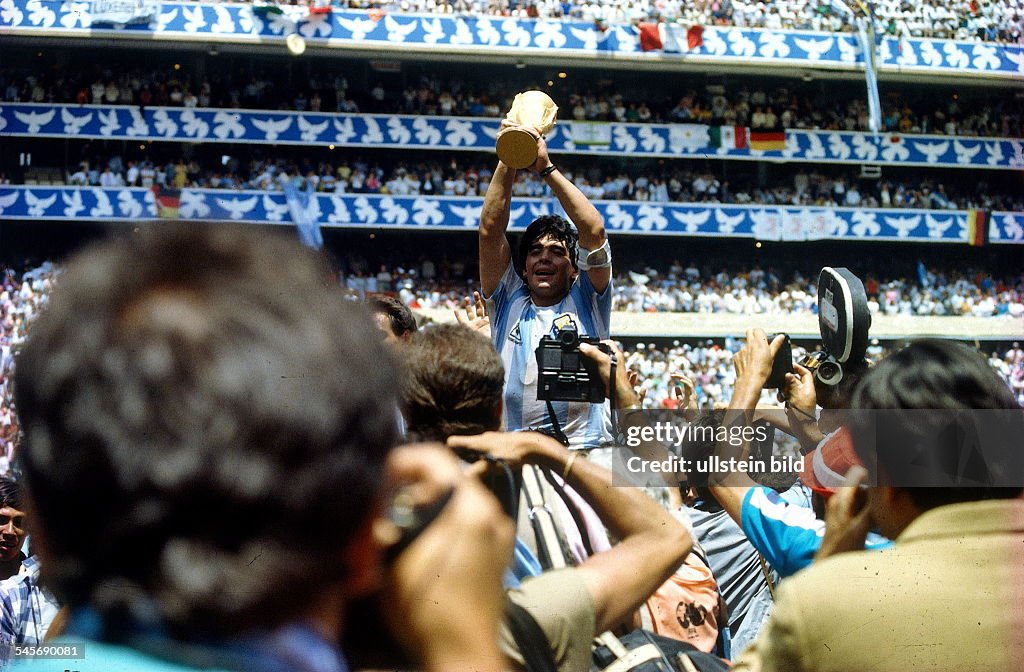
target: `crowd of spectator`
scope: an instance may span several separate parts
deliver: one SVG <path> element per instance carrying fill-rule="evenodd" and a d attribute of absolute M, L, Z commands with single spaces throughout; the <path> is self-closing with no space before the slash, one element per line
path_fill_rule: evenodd
<path fill-rule="evenodd" d="M 620 670 L 644 660 L 688 670 L 860 672 L 883 658 L 891 669 L 1015 669 L 1021 653 L 1021 625 L 1011 607 L 970 615 L 974 646 L 963 646 L 963 614 L 949 609 L 967 587 L 995 604 L 1013 604 L 1015 573 L 1024 561 L 1024 499 L 1018 451 L 1024 396 L 1024 351 L 1018 342 L 986 350 L 943 338 L 914 339 L 889 351 L 865 334 L 845 347 L 842 381 L 795 349 L 784 377 L 773 376 L 785 339 L 751 327 L 741 340 L 579 345 L 604 393 L 583 408 L 598 429 L 587 448 L 574 448 L 569 437 L 592 429 L 559 422 L 549 400 L 551 431 L 516 419 L 518 403 L 502 403 L 509 386 L 514 400 L 544 401 L 514 388 L 531 376 L 518 347 L 507 347 L 508 365 L 494 345 L 530 340 L 529 314 L 508 324 L 503 292 L 490 288 L 486 263 L 479 284 L 495 297 L 490 321 L 479 294 L 453 324 L 422 326 L 405 304 L 380 294 L 356 307 L 329 281 L 328 256 L 252 227 L 191 224 L 140 228 L 82 251 L 60 268 L 0 269 L 0 333 L 12 343 L 0 363 L 0 390 L 17 389 L 17 409 L 2 395 L 4 456 L 17 433 L 17 470 L 0 476 L 0 667 L 34 652 L 87 656 L 92 669 L 193 669 L 198 666 L 302 671 L 355 669 Z M 525 236 L 528 300 L 557 263 L 569 289 L 570 257 L 533 227 Z M 921 265 L 919 282 L 927 288 L 949 281 Z M 21 659 L 12 670 L 49 670 L 44 662 Z M 609 269 L 594 263 L 595 288 L 609 282 Z M 563 331 L 580 316 L 565 312 L 552 327 Z M 756 268 L 743 275 L 771 285 L 770 273 Z M 675 264 L 676 272 L 699 278 L 702 269 Z M 481 259 L 487 256 L 487 239 L 487 221 L 481 225 Z M 376 276 L 378 290 L 396 281 Z"/>
<path fill-rule="evenodd" d="M 39 265 L 19 273 L 12 268 L 0 265 L 0 475 L 8 471 L 19 429 L 17 418 L 13 411 L 12 396 L 12 375 L 15 353 L 28 336 L 29 326 L 33 319 L 46 304 L 51 289 L 60 269 L 49 260 Z"/>
<path fill-rule="evenodd" d="M 752 175 L 733 180 L 706 170 L 667 170 L 661 165 L 657 176 L 615 168 L 573 170 L 572 161 L 562 162 L 566 173 L 589 199 L 677 203 L 752 204 L 869 208 L 958 209 L 975 208 L 1000 211 L 1024 211 L 1024 198 L 1018 193 L 1001 193 L 983 180 L 968 185 L 944 184 L 928 176 L 870 180 L 860 179 L 854 171 L 831 174 L 800 168 L 786 178 L 778 171 L 763 185 L 754 184 Z M 139 161 L 98 155 L 66 172 L 66 183 L 75 186 L 193 188 L 281 191 L 286 182 L 302 176 L 320 193 L 359 193 L 404 196 L 484 196 L 491 174 L 488 164 L 431 161 L 391 163 L 357 156 L 333 162 L 302 161 L 302 166 L 283 158 L 246 160 L 233 156 L 213 167 L 197 160 L 153 161 L 147 156 Z M 515 196 L 546 197 L 550 192 L 537 174 L 520 170 L 514 189 Z"/>
<path fill-rule="evenodd" d="M 691 261 L 685 267 L 677 261 L 667 269 L 643 268 L 618 274 L 613 285 L 612 310 L 628 312 L 722 313 L 747 315 L 766 314 L 817 314 L 816 281 L 796 270 L 785 273 L 775 268 L 756 265 L 745 271 L 733 272 L 709 264 L 699 265 Z M 916 278 L 879 279 L 873 274 L 866 275 L 864 282 L 872 314 L 910 316 L 958 316 L 1024 318 L 1024 272 L 1014 277 L 996 279 L 986 272 L 930 269 L 922 266 Z M 450 263 L 445 259 L 439 266 L 429 259 L 417 264 L 371 268 L 365 260 L 357 257 L 347 260 L 341 281 L 355 299 L 378 293 L 395 293 L 405 304 L 415 308 L 456 308 L 475 285 L 475 279 L 465 275 L 475 269 L 460 262 Z"/>
<path fill-rule="evenodd" d="M 350 0 L 331 3 L 340 8 L 441 14 L 514 16 L 520 18 L 591 20 L 603 28 L 610 24 L 635 23 L 647 21 L 681 22 L 686 25 L 707 25 L 775 29 L 794 29 L 827 32 L 849 32 L 855 29 L 853 17 L 823 0 L 700 0 L 694 3 L 675 0 L 614 0 L 607 2 L 584 0 Z M 1024 7 L 1019 0 L 997 0 L 985 2 L 970 0 L 912 2 L 908 0 L 878 0 L 867 3 L 875 17 L 879 32 L 898 37 L 921 37 L 1020 43 L 1024 34 Z M 316 0 L 294 0 L 288 4 L 314 5 Z M 849 7 L 859 12 L 859 3 L 849 2 Z"/>
<path fill-rule="evenodd" d="M 756 265 L 737 273 L 715 263 L 675 262 L 662 270 L 641 266 L 618 274 L 613 285 L 613 311 L 744 314 L 817 314 L 815 279 L 800 272 Z M 917 277 L 879 277 L 868 273 L 863 280 L 873 314 L 910 316 L 955 315 L 1024 319 L 1024 272 L 1014 277 L 996 278 L 979 270 L 960 271 L 919 266 Z M 476 286 L 475 265 L 445 256 L 396 265 L 372 264 L 359 254 L 341 256 L 339 283 L 354 301 L 378 294 L 391 294 L 413 309 L 457 309 Z M 10 375 L 14 352 L 27 336 L 30 322 L 44 305 L 61 268 L 49 261 L 19 273 L 12 268 L 0 269 L 0 451 L 0 460 L 10 455 L 17 429 L 10 403 Z M 642 373 L 650 390 L 648 403 L 660 404 L 669 397 L 669 371 L 687 370 L 698 384 L 699 397 L 708 403 L 729 399 L 733 370 L 728 359 L 739 344 L 729 339 L 723 344 L 675 345 L 667 349 L 650 344 L 631 353 L 631 365 Z M 1024 359 L 1019 349 L 995 358 L 991 362 L 1018 394 L 1024 394 Z M 868 353 L 879 357 L 884 352 L 876 343 Z"/>
<path fill-rule="evenodd" d="M 797 272 L 784 279 L 775 269 L 756 266 L 744 273 L 713 272 L 692 262 L 684 266 L 676 262 L 664 273 L 653 269 L 621 275 L 614 283 L 613 310 L 751 314 L 817 313 L 815 283 Z M 925 284 L 905 278 L 880 281 L 870 274 L 864 280 L 872 312 L 890 315 L 942 315 L 1007 316 L 1024 319 L 1024 274 L 1009 280 L 995 280 L 983 273 L 965 273 L 924 270 Z M 371 269 L 363 258 L 346 258 L 339 281 L 353 299 L 360 300 L 375 294 L 393 294 L 415 310 L 426 308 L 456 309 L 477 284 L 465 274 L 476 271 L 460 261 L 426 259 L 417 264 Z M 730 357 L 743 344 L 729 337 L 723 344 L 673 344 L 670 348 L 646 343 L 629 351 L 629 366 L 640 373 L 648 391 L 646 404 L 653 407 L 672 406 L 670 373 L 683 372 L 694 381 L 701 405 L 713 405 L 730 399 L 735 376 Z M 29 324 L 45 303 L 61 268 L 49 261 L 19 274 L 10 268 L 3 268 L 0 306 L 0 473 L 6 470 L 4 460 L 11 455 L 18 427 L 12 411 L 10 380 L 14 352 L 28 335 Z M 1024 403 L 1024 353 L 1016 345 L 1010 352 L 992 354 L 991 363 Z M 886 351 L 875 341 L 868 351 L 871 358 L 880 358 Z"/>
<path fill-rule="evenodd" d="M 165 71 L 113 70 L 97 66 L 78 72 L 38 70 L 0 72 L 0 88 L 7 102 L 104 104 L 294 110 L 316 112 L 367 112 L 498 118 L 509 106 L 514 93 L 537 83 L 470 82 L 424 74 L 417 82 L 400 88 L 377 79 L 363 88 L 351 86 L 345 76 L 314 75 L 305 81 L 288 83 L 288 77 L 263 73 L 255 76 L 219 74 L 210 69 L 205 77 L 187 75 L 178 65 Z M 809 129 L 868 131 L 869 115 L 862 96 L 844 94 L 830 87 L 814 93 L 798 93 L 786 87 L 709 85 L 702 92 L 680 82 L 681 95 L 651 93 L 656 87 L 632 92 L 629 82 L 621 82 L 622 89 L 580 84 L 555 93 L 563 119 L 630 122 L 687 123 L 749 127 L 754 130 Z M 939 104 L 934 90 L 917 100 L 909 100 L 906 91 L 887 91 L 883 84 L 882 129 L 887 132 L 968 136 L 1021 137 L 1022 114 L 1011 98 L 1000 96 L 962 100 L 956 92 Z"/>
<path fill-rule="evenodd" d="M 710 340 L 693 345 L 676 341 L 668 347 L 651 343 L 638 343 L 634 349 L 627 351 L 627 366 L 639 373 L 648 394 L 644 402 L 645 408 L 676 408 L 677 401 L 671 393 L 677 383 L 671 374 L 682 373 L 693 382 L 698 403 L 702 408 L 715 407 L 732 397 L 736 376 L 732 363 L 733 354 L 743 345 L 742 340 L 729 337 L 721 344 Z M 989 363 L 1011 389 L 1020 403 L 1024 403 L 1024 352 L 1018 343 L 1005 351 L 992 350 L 989 355 Z M 870 363 L 875 364 L 892 351 L 873 339 L 866 355 Z M 761 403 L 771 406 L 779 404 L 773 391 L 764 390 Z M 794 361 L 801 361 L 807 353 L 807 349 L 793 344 Z"/>

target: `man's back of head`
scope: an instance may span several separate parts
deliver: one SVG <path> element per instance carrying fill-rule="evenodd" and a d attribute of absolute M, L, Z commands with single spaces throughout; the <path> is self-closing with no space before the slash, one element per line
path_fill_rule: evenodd
<path fill-rule="evenodd" d="M 376 296 L 369 300 L 368 304 L 373 312 L 378 328 L 384 335 L 384 340 L 388 342 L 397 342 L 404 339 L 408 339 L 418 328 L 415 316 L 409 308 L 400 301 L 392 297 L 383 295 Z"/>
<path fill-rule="evenodd" d="M 403 404 L 409 431 L 421 439 L 442 441 L 453 435 L 471 435 L 499 429 L 501 424 L 502 397 L 504 382 L 504 368 L 500 357 L 486 337 L 463 325 L 445 324 L 422 329 L 412 337 L 403 353 L 406 370 L 403 392 Z"/>
<path fill-rule="evenodd" d="M 1021 427 L 1021 409 L 1008 388 L 978 351 L 958 342 L 924 338 L 889 356 L 863 377 L 852 398 L 851 429 L 857 454 L 882 485 L 902 486 L 917 509 L 922 512 L 942 505 L 990 499 L 1012 499 L 1024 492 L 1024 476 L 1021 472 L 1022 458 L 1015 446 L 987 446 L 975 456 L 977 434 L 969 425 L 985 424 L 998 431 L 982 436 L 1006 442 L 1006 427 Z M 963 470 L 974 457 L 984 457 L 983 474 Z M 912 487 L 924 478 L 947 484 L 943 487 Z M 990 484 L 969 485 L 975 476 Z"/>
<path fill-rule="evenodd" d="M 374 509 L 386 456 L 395 439 L 393 366 L 366 313 L 343 300 L 321 259 L 293 241 L 260 230 L 190 224 L 186 227 L 162 225 L 94 246 L 72 261 L 17 361 L 16 396 L 26 435 L 21 461 L 45 550 L 45 570 L 58 594 L 73 608 L 89 606 L 99 611 L 109 634 L 140 618 L 155 621 L 180 637 L 199 632 L 214 636 L 279 625 L 299 616 L 325 589 L 350 579 L 345 552 Z"/>

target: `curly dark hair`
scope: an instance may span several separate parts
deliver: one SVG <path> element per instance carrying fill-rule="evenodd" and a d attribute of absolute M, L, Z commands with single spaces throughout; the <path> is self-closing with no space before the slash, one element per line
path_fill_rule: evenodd
<path fill-rule="evenodd" d="M 5 507 L 9 507 L 19 510 L 23 510 L 23 501 L 21 484 L 13 478 L 6 476 L 0 476 L 0 508 Z"/>
<path fill-rule="evenodd" d="M 524 272 L 526 259 L 530 249 L 534 242 L 543 237 L 549 235 L 565 245 L 574 268 L 576 268 L 576 259 L 579 235 L 574 225 L 564 218 L 557 215 L 544 215 L 533 221 L 520 238 L 517 250 L 516 263 L 520 273 Z"/>
<path fill-rule="evenodd" d="M 50 556 L 45 571 L 57 594 L 73 608 L 89 604 L 100 612 L 111 638 L 140 613 L 153 613 L 174 635 L 232 633 L 276 625 L 303 612 L 315 596 L 346 572 L 343 552 L 374 510 L 387 454 L 396 440 L 394 367 L 366 309 L 343 299 L 322 258 L 292 240 L 260 229 L 190 224 L 144 226 L 140 232 L 94 246 L 73 259 L 19 356 L 14 388 L 26 435 L 21 457 L 26 486 Z"/>

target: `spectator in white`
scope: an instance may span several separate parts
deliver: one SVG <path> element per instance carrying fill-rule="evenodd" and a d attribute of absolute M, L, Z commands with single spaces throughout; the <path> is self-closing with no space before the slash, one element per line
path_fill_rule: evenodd
<path fill-rule="evenodd" d="M 125 177 L 125 185 L 133 187 L 138 186 L 140 174 L 140 169 L 135 161 L 129 161 Z"/>
<path fill-rule="evenodd" d="M 99 181 L 100 186 L 110 188 L 123 186 L 123 179 L 118 173 L 114 173 L 109 166 L 104 168 Z"/>
<path fill-rule="evenodd" d="M 69 185 L 76 186 L 86 186 L 89 184 L 89 180 L 85 164 L 80 164 L 77 170 L 69 176 L 68 181 Z"/>

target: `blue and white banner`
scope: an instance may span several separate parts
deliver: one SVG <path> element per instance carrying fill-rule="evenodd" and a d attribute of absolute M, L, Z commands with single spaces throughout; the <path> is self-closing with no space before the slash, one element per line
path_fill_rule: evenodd
<path fill-rule="evenodd" d="M 594 203 L 604 218 L 608 231 L 617 234 L 728 237 L 791 241 L 820 240 L 876 240 L 959 243 L 967 242 L 967 211 L 956 211 L 757 206 L 712 206 L 692 204 L 599 201 Z M 416 230 L 475 230 L 478 226 L 483 200 L 475 197 L 397 197 L 368 194 L 319 194 L 311 196 L 305 212 L 324 227 L 389 228 Z M 154 193 L 144 188 L 53 187 L 20 185 L 0 187 L 0 219 L 112 221 L 157 219 Z M 292 216 L 284 193 L 275 192 L 186 189 L 181 191 L 179 213 L 181 219 L 292 225 Z M 1024 244 L 1024 213 L 993 212 L 990 219 L 989 243 Z M 516 199 L 511 210 L 511 229 L 524 229 L 535 217 L 556 212 L 557 202 L 552 199 Z"/>
<path fill-rule="evenodd" d="M 318 219 L 320 214 L 314 186 L 311 182 L 304 180 L 304 189 L 300 190 L 295 180 L 290 180 L 284 184 L 283 189 L 287 206 L 292 219 L 296 226 L 300 240 L 306 245 L 315 249 L 323 248 L 324 243 Z"/>
<path fill-rule="evenodd" d="M 0 0 L 0 34 L 65 37 L 110 36 L 125 38 L 273 44 L 296 32 L 319 47 L 424 51 L 502 55 L 545 52 L 550 56 L 613 56 L 617 60 L 756 64 L 852 70 L 863 68 L 864 56 L 856 35 L 803 31 L 781 31 L 707 26 L 703 31 L 703 44 L 684 53 L 641 52 L 636 27 L 616 23 L 603 32 L 592 23 L 577 21 L 552 21 L 498 17 L 467 17 L 336 10 L 329 14 L 310 16 L 306 7 L 283 5 L 284 14 L 262 15 L 249 4 L 161 2 L 159 12 L 150 22 L 123 26 L 96 25 L 93 2 L 70 0 Z M 889 37 L 881 40 L 878 57 L 879 72 L 947 72 L 958 77 L 971 76 L 1024 78 L 1024 49 L 1020 45 L 913 38 L 901 40 Z"/>
<path fill-rule="evenodd" d="M 493 152 L 498 119 L 388 115 L 308 113 L 202 108 L 115 106 L 25 104 L 0 104 L 0 136 L 83 138 L 216 143 L 356 146 Z M 710 126 L 686 124 L 603 123 L 560 121 L 546 139 L 552 152 L 571 154 L 747 160 L 780 159 L 799 162 L 954 167 L 1024 170 L 1024 140 L 1010 139 L 790 130 L 786 132 L 786 150 L 766 151 L 711 146 Z"/>

